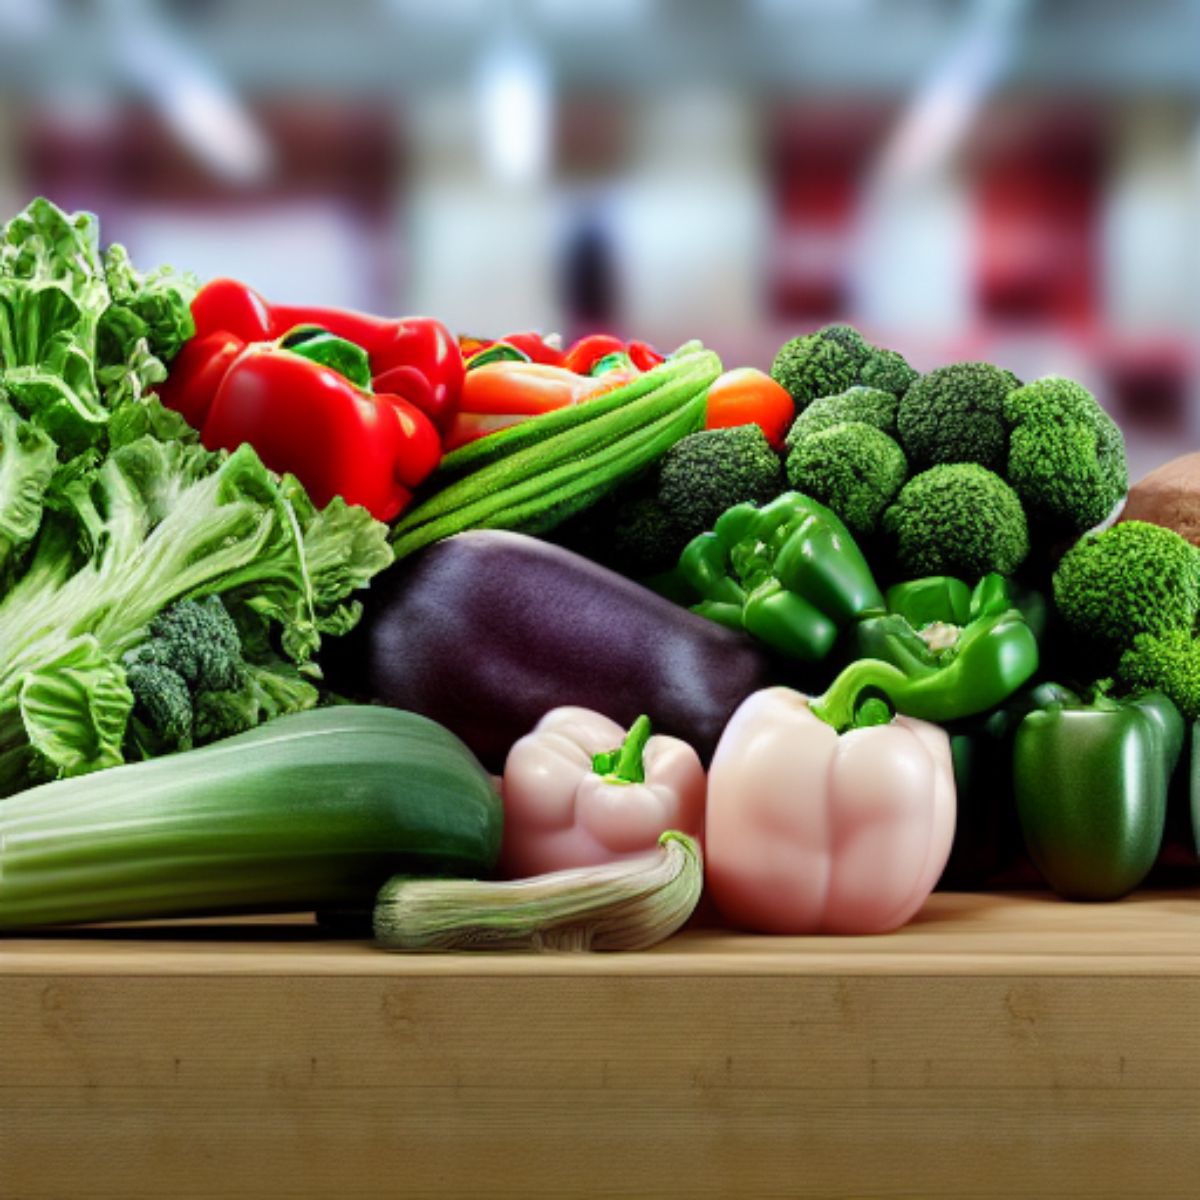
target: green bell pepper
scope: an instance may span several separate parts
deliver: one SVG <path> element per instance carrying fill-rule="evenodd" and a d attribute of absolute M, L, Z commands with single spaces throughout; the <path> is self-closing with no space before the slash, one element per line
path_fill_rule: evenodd
<path fill-rule="evenodd" d="M 1122 700 L 1112 699 L 1100 687 L 1088 702 L 1062 688 L 1050 702 L 1026 715 L 1017 728 L 1013 752 L 1013 784 L 1017 811 L 1028 851 L 1038 870 L 1057 893 L 1069 899 L 1104 900 L 1120 898 L 1139 884 L 1153 866 L 1163 839 L 1169 786 L 1183 746 L 1184 721 L 1175 705 L 1164 694 L 1149 690 Z"/>
<path fill-rule="evenodd" d="M 748 502 L 732 506 L 719 517 L 712 531 L 698 535 L 683 550 L 675 574 L 691 610 L 734 629 L 742 629 L 783 654 L 812 663 L 827 657 L 841 630 L 868 613 L 883 610 L 884 601 L 865 558 L 849 531 L 833 512 L 807 496 L 790 491 L 760 507 Z"/>
<path fill-rule="evenodd" d="M 986 712 L 1003 702 L 1035 674 L 1038 664 L 1038 642 L 1021 612 L 1013 605 L 1006 580 L 998 574 L 988 574 L 971 591 L 964 582 L 950 577 L 932 577 L 898 585 L 887 592 L 888 613 L 866 616 L 853 627 L 849 641 L 855 658 L 825 694 L 830 705 L 853 706 L 857 695 L 873 689 L 883 694 L 898 713 L 940 723 Z"/>
<path fill-rule="evenodd" d="M 948 723 L 958 808 L 954 842 L 939 887 L 963 890 L 1038 886 L 1043 882 L 1028 857 L 1016 810 L 1013 788 L 1013 749 L 1017 727 L 1029 712 L 1063 699 L 1069 693 L 1053 682 L 1022 687 L 999 706 L 987 712 Z"/>

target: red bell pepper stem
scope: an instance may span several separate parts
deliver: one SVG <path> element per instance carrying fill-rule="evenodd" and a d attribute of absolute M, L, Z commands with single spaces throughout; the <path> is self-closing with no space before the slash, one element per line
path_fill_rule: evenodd
<path fill-rule="evenodd" d="M 442 323 L 426 317 L 386 318 L 354 311 L 319 306 L 273 305 L 244 283 L 223 278 L 210 281 L 195 297 L 191 308 L 199 337 L 218 332 L 233 334 L 248 343 L 279 340 L 297 326 L 316 325 L 363 348 L 369 356 L 372 375 L 375 379 L 398 367 L 411 367 L 421 373 L 430 385 L 427 391 L 406 383 L 405 395 L 425 410 L 441 430 L 447 428 L 457 407 L 465 369 L 456 339 Z"/>
<path fill-rule="evenodd" d="M 565 353 L 562 365 L 579 374 L 589 374 L 596 362 L 605 357 L 625 351 L 625 343 L 619 338 L 613 335 L 600 333 L 577 339 Z"/>

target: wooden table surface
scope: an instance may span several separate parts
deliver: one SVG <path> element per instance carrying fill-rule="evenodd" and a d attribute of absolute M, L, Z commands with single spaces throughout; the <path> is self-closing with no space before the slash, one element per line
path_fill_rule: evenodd
<path fill-rule="evenodd" d="M 164 1200 L 249 1196 L 362 1200 L 386 1197 L 911 1197 L 1195 1200 L 1200 1194 L 1200 892 L 1141 892 L 1115 905 L 1070 905 L 1042 893 L 994 895 L 936 894 L 910 927 L 881 938 L 764 938 L 696 928 L 643 955 L 398 956 L 324 933 L 304 918 L 115 928 L 0 941 L 0 1200 Z"/>

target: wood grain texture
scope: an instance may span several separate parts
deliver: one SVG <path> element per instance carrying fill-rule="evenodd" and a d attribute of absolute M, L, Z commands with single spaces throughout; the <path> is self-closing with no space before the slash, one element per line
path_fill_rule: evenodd
<path fill-rule="evenodd" d="M 357 941 L 329 941 L 305 923 L 202 925 L 22 939 L 0 942 L 0 1199 L 5 1200 L 267 1197 L 368 1199 L 388 1197 L 953 1197 L 970 1200 L 1023 1197 L 1195 1199 L 1200 1177 L 1200 894 L 1146 894 L 1115 905 L 1071 906 L 1040 896 L 934 896 L 918 924 L 885 939 L 767 939 L 697 929 L 644 956 L 416 957 L 384 955 Z"/>

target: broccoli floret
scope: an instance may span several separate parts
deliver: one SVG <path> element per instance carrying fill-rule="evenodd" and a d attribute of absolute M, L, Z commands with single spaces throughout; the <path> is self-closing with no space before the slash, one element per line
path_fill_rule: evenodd
<path fill-rule="evenodd" d="M 1188 630 L 1176 629 L 1160 635 L 1138 634 L 1120 659 L 1117 673 L 1122 682 L 1132 688 L 1147 688 L 1161 690 L 1173 701 L 1188 722 L 1200 719 L 1200 643 Z"/>
<path fill-rule="evenodd" d="M 837 395 L 817 399 L 795 419 L 784 441 L 788 449 L 794 448 L 801 439 L 820 430 L 849 422 L 861 422 L 872 426 L 893 437 L 896 432 L 897 397 L 883 389 L 855 386 Z"/>
<path fill-rule="evenodd" d="M 613 560 L 620 565 L 620 569 L 633 576 L 647 576 L 672 568 L 688 539 L 681 535 L 678 525 L 671 517 L 656 495 L 636 495 L 621 504 L 617 516 L 611 527 L 610 546 Z"/>
<path fill-rule="evenodd" d="M 860 381 L 865 387 L 881 389 L 890 393 L 898 398 L 903 396 L 917 379 L 919 375 L 898 352 L 886 349 L 876 349 L 870 355 L 860 372 Z"/>
<path fill-rule="evenodd" d="M 1055 604 L 1067 627 L 1085 643 L 1098 643 L 1118 652 L 1128 648 L 1139 634 L 1162 636 L 1177 631 L 1192 635 L 1200 609 L 1200 552 L 1176 532 L 1147 522 L 1127 521 L 1081 539 L 1061 558 L 1052 580 Z"/>
<path fill-rule="evenodd" d="M 1011 575 L 1029 553 L 1027 518 L 1016 494 L 999 476 L 975 462 L 936 465 L 909 480 L 883 516 L 883 531 L 893 538 L 897 565 L 910 576 L 947 574 L 973 578 L 992 572 Z"/>
<path fill-rule="evenodd" d="M 127 661 L 125 668 L 126 681 L 135 701 L 134 715 L 156 746 L 165 749 L 189 749 L 192 743 L 193 709 L 192 696 L 186 682 L 179 673 L 151 655 Z"/>
<path fill-rule="evenodd" d="M 196 691 L 234 688 L 238 685 L 242 665 L 241 642 L 236 626 L 219 597 L 214 595 L 198 600 L 180 601 L 156 616 L 150 625 L 147 651 L 178 673 L 189 687 Z"/>
<path fill-rule="evenodd" d="M 745 501 L 764 503 L 782 491 L 782 465 L 759 425 L 747 425 L 699 431 L 684 438 L 673 446 L 660 461 L 656 495 L 669 521 L 685 543 L 698 534 L 712 528 L 718 516 L 733 505 Z"/>
<path fill-rule="evenodd" d="M 783 345 L 776 355 L 770 372 L 771 376 L 789 392 L 799 413 L 815 399 L 836 394 L 857 383 L 860 370 L 871 355 L 871 348 L 859 334 L 847 325 L 832 325 L 814 333 L 794 338 Z"/>
<path fill-rule="evenodd" d="M 943 463 L 976 462 L 995 472 L 1003 472 L 1007 459 L 1008 439 L 1003 417 L 1003 407 L 1006 396 L 1021 385 L 1013 373 L 985 362 L 964 362 L 938 368 L 914 381 L 900 401 L 897 415 L 898 437 L 914 468 Z"/>
<path fill-rule="evenodd" d="M 184 749 L 210 739 L 216 722 L 199 716 L 210 707 L 207 696 L 235 692 L 245 684 L 245 666 L 238 629 L 219 597 L 211 596 L 198 600 L 183 600 L 160 613 L 150 623 L 146 641 L 125 655 L 124 662 L 127 683 L 134 698 L 134 740 L 144 752 L 159 753 L 169 749 Z"/>
<path fill-rule="evenodd" d="M 863 422 L 850 422 L 822 428 L 799 439 L 787 460 L 786 473 L 791 487 L 816 499 L 834 511 L 856 535 L 874 533 L 883 510 L 896 498 L 907 476 L 907 462 L 899 445 L 880 429 Z"/>
<path fill-rule="evenodd" d="M 1118 426 L 1082 385 L 1062 378 L 1046 378 L 1011 391 L 1003 403 L 1003 417 L 1010 428 L 1007 477 L 1022 500 L 1036 528 L 1043 525 L 1050 536 L 1079 534 L 1103 521 L 1128 489 L 1128 471 L 1124 440 Z"/>

